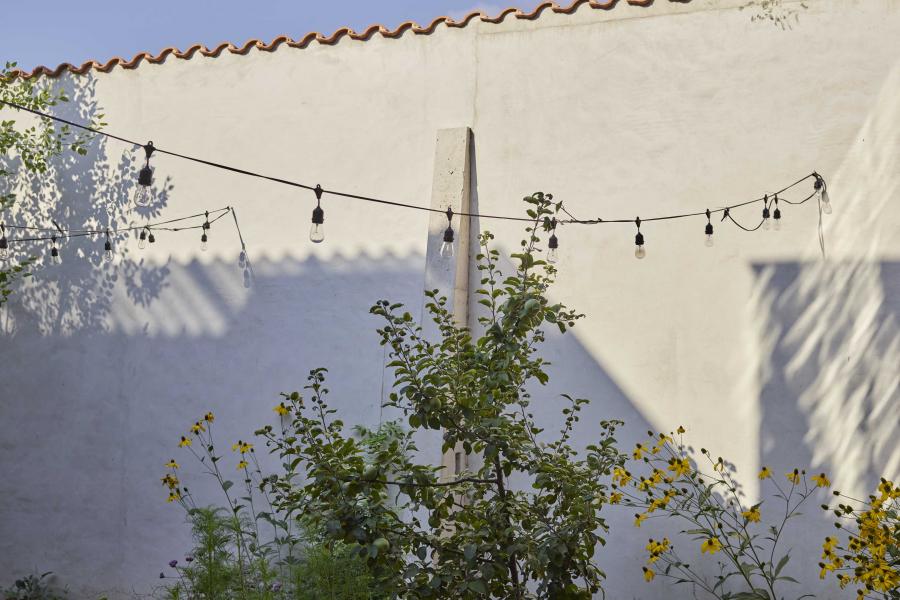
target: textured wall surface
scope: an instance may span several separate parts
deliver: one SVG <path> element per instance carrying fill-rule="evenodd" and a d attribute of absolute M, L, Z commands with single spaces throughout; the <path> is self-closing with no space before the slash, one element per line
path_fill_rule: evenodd
<path fill-rule="evenodd" d="M 714 249 L 703 247 L 704 218 L 646 225 L 647 259 L 633 259 L 633 225 L 565 226 L 560 232 L 561 272 L 553 296 L 588 314 L 570 336 L 551 336 L 546 347 L 553 377 L 534 404 L 549 428 L 558 422 L 558 393 L 593 398 L 577 438 L 588 444 L 601 417 L 626 420 L 625 445 L 650 428 L 687 427 L 691 442 L 735 462 L 751 500 L 761 492 L 754 472 L 765 463 L 780 473 L 795 465 L 827 471 L 843 490 L 864 494 L 880 474 L 898 476 L 900 401 L 900 4 L 895 0 L 813 0 L 790 31 L 755 21 L 733 1 L 696 0 L 599 10 L 584 5 L 573 14 L 436 29 L 435 33 L 218 56 L 56 79 L 76 100 L 61 113 L 79 119 L 101 111 L 111 132 L 255 170 L 347 191 L 429 205 L 437 130 L 470 126 L 473 133 L 473 208 L 486 213 L 516 214 L 524 194 L 551 191 L 578 217 L 629 218 L 703 210 L 760 196 L 817 169 L 828 179 L 835 211 L 823 224 L 829 259 L 819 257 L 816 206 L 784 207 L 783 230 L 747 234 L 717 221 Z M 0 314 L 0 583 L 28 569 L 55 570 L 79 598 L 104 590 L 114 596 L 149 592 L 168 559 L 181 557 L 191 542 L 178 509 L 167 504 L 158 478 L 186 427 L 209 409 L 216 413 L 217 439 L 228 444 L 270 420 L 278 392 L 302 387 L 308 368 L 329 366 L 333 400 L 355 423 L 378 424 L 389 384 L 369 305 L 387 297 L 422 313 L 428 214 L 326 197 L 326 243 L 307 242 L 312 194 L 155 155 L 157 196 L 151 208 L 136 212 L 127 205 L 139 154 L 115 141 L 96 141 L 88 156 L 61 160 L 41 181 L 23 182 L 18 221 L 38 213 L 67 225 L 171 218 L 227 205 L 236 207 L 255 271 L 254 286 L 243 287 L 236 232 L 226 219 L 214 225 L 206 254 L 194 235 L 158 235 L 159 242 L 143 252 L 122 240 L 116 266 L 100 265 L 98 243 L 66 241 L 63 265 L 36 268 L 34 279 Z M 607 597 L 617 600 L 691 598 L 691 589 L 642 583 L 643 544 L 653 532 L 633 529 L 628 510 L 610 510 L 611 542 L 599 555 L 609 575 Z M 845 597 L 816 578 L 817 548 L 828 524 L 814 510 L 790 538 L 792 574 L 821 599 Z M 517 224 L 477 221 L 472 231 L 493 230 L 502 249 L 514 251 L 522 232 Z M 733 214 L 739 219 L 757 220 L 759 205 Z M 186 479 L 200 482 L 200 472 L 184 463 Z"/>

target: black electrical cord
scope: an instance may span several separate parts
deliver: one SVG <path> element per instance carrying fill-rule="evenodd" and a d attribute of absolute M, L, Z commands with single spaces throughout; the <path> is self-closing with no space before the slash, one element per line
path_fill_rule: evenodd
<path fill-rule="evenodd" d="M 299 188 L 315 191 L 317 186 L 271 176 L 159 148 L 154 146 L 153 151 L 224 170 Z M 41 117 L 136 146 L 144 146 L 144 144 L 91 127 L 52 115 L 6 100 L 0 100 L 1 103 L 16 109 L 25 111 Z M 386 205 L 444 214 L 445 210 L 333 190 L 322 189 L 322 192 L 336 196 Z M 571 224 L 592 225 L 608 223 L 633 223 L 635 219 L 601 219 L 579 220 L 563 208 L 563 210 L 571 219 L 558 221 L 559 224 Z M 460 216 L 512 221 L 533 222 L 532 218 L 477 213 L 459 212 Z M 641 221 L 648 222 L 686 218 L 707 215 L 704 211 L 648 218 Z M 712 213 L 726 212 L 733 208 L 737 208 L 766 200 L 767 196 L 713 210 Z M 817 173 L 812 173 L 773 193 L 779 195 L 810 178 L 818 178 Z M 727 216 L 740 227 L 748 231 L 754 231 L 759 228 L 749 229 L 741 226 L 728 214 Z M 811 198 L 814 194 L 800 202 L 794 203 L 781 199 L 790 204 L 801 204 Z"/>

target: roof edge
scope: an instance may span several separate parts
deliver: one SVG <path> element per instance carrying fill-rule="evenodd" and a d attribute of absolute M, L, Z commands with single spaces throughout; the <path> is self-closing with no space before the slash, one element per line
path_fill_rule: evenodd
<path fill-rule="evenodd" d="M 187 61 L 198 53 L 206 57 L 217 57 L 226 51 L 232 54 L 247 55 L 253 48 L 265 52 L 273 52 L 283 45 L 295 48 L 305 48 L 314 42 L 324 45 L 335 45 L 344 37 L 359 41 L 367 41 L 377 34 L 390 39 L 399 38 L 409 31 L 418 35 L 430 35 L 441 24 L 454 28 L 464 28 L 476 18 L 485 23 L 498 24 L 510 15 L 523 20 L 536 20 L 547 10 L 560 14 L 571 14 L 584 4 L 588 4 L 592 9 L 611 10 L 623 1 L 632 6 L 649 7 L 655 0 L 574 0 L 569 6 L 561 6 L 555 2 L 544 2 L 528 13 L 514 7 L 504 9 L 497 15 L 492 17 L 480 11 L 473 11 L 457 21 L 447 16 L 440 16 L 424 27 L 412 21 L 405 21 L 392 30 L 380 24 L 374 24 L 357 33 L 346 27 L 339 28 L 329 36 L 316 32 L 310 32 L 295 40 L 282 34 L 268 43 L 254 38 L 239 46 L 226 41 L 211 49 L 197 43 L 182 51 L 174 47 L 167 47 L 155 55 L 148 52 L 140 52 L 129 60 L 119 57 L 114 57 L 103 63 L 91 59 L 78 66 L 68 63 L 63 63 L 54 68 L 39 65 L 31 71 L 13 70 L 10 75 L 25 79 L 42 76 L 55 78 L 67 73 L 82 75 L 92 71 L 107 73 L 117 66 L 127 70 L 136 69 L 141 63 L 160 64 L 170 56 Z M 692 0 L 667 0 L 674 3 L 688 3 Z"/>

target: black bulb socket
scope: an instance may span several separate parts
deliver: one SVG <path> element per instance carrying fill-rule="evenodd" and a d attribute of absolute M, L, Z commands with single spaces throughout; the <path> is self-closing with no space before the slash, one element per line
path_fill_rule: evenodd
<path fill-rule="evenodd" d="M 548 242 L 548 248 L 551 249 L 557 249 L 558 247 L 558 240 L 556 235 L 552 234 L 549 239 Z"/>
<path fill-rule="evenodd" d="M 205 243 L 208 241 L 208 237 L 206 233 L 204 232 L 201 237 L 201 242 Z"/>
<path fill-rule="evenodd" d="M 144 166 L 139 173 L 139 177 L 138 181 L 139 185 L 145 187 L 149 187 L 152 183 L 153 170 L 148 166 Z"/>
<path fill-rule="evenodd" d="M 779 208 L 775 208 L 772 215 L 774 219 L 779 220 L 781 219 L 781 212 Z"/>
<path fill-rule="evenodd" d="M 713 231 L 714 231 L 712 223 L 708 223 L 705 227 L 705 234 L 708 235 L 713 235 Z"/>
<path fill-rule="evenodd" d="M 111 242 L 107 240 L 105 243 L 105 250 L 106 252 L 110 252 L 112 251 L 112 247 Z"/>
<path fill-rule="evenodd" d="M 312 224 L 322 225 L 324 222 L 324 211 L 319 205 L 313 209 L 312 216 Z"/>
<path fill-rule="evenodd" d="M 140 232 L 139 239 L 142 241 L 146 240 L 147 236 L 145 229 Z"/>
<path fill-rule="evenodd" d="M 4 250 L 9 248 L 8 247 L 8 243 L 7 239 L 4 234 L 4 236 L 0 238 L 0 249 Z"/>
<path fill-rule="evenodd" d="M 148 242 L 152 244 L 156 242 L 155 237 L 152 232 L 148 235 Z"/>
<path fill-rule="evenodd" d="M 638 246 L 643 246 L 644 244 L 644 237 L 642 233 L 638 232 L 635 237 L 635 245 Z"/>
<path fill-rule="evenodd" d="M 764 207 L 762 214 L 762 215 L 764 219 L 768 219 L 770 216 L 770 211 L 768 207 Z"/>
<path fill-rule="evenodd" d="M 443 237 L 443 241 L 447 243 L 451 243 L 454 242 L 454 232 L 452 228 L 452 227 L 447 226 L 449 227 L 445 230 Z"/>
<path fill-rule="evenodd" d="M 54 258 L 59 256 L 59 252 L 57 247 L 56 249 L 55 245 L 51 250 L 51 256 L 54 257 Z"/>

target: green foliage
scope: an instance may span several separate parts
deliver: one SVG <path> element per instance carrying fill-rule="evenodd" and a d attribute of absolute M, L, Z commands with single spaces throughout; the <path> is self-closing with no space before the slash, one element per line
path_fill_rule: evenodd
<path fill-rule="evenodd" d="M 67 596 L 67 592 L 52 585 L 49 580 L 53 572 L 46 572 L 38 576 L 35 574 L 29 575 L 15 581 L 13 585 L 2 592 L 2 596 L 3 600 L 64 600 Z"/>
<path fill-rule="evenodd" d="M 489 232 L 481 236 L 479 302 L 483 307 L 479 336 L 455 322 L 445 299 L 436 291 L 427 292 L 427 310 L 438 334 L 428 337 L 402 305 L 380 300 L 370 311 L 385 323 L 378 331 L 390 354 L 395 386 L 386 405 L 404 412 L 411 429 L 376 444 L 365 443 L 349 435 L 329 404 L 324 369 L 312 370 L 304 393 L 284 394 L 281 432 L 270 426 L 257 431 L 284 463 L 287 477 L 269 477 L 262 482 L 281 514 L 304 518 L 333 542 L 348 544 L 367 562 L 379 584 L 401 598 L 588 598 L 600 589 L 604 575 L 593 560 L 607 525 L 599 512 L 608 499 L 605 479 L 623 460 L 615 445 L 616 422 L 599 422 L 599 439 L 581 456 L 568 443 L 586 400 L 563 395 L 563 427 L 557 436 L 549 436 L 536 425 L 529 407 L 534 390 L 548 382 L 547 363 L 538 353 L 548 325 L 564 333 L 582 316 L 546 298 L 556 270 L 540 257 L 539 233 L 553 228 L 559 205 L 550 196 L 539 193 L 525 199 L 530 220 L 520 251 L 512 255 L 515 272 L 504 277 Z M 443 451 L 458 450 L 471 455 L 473 467 L 459 474 L 443 473 L 439 467 L 416 462 L 414 435 L 430 430 L 443 437 Z M 531 486 L 528 490 L 509 485 L 512 477 Z"/>

